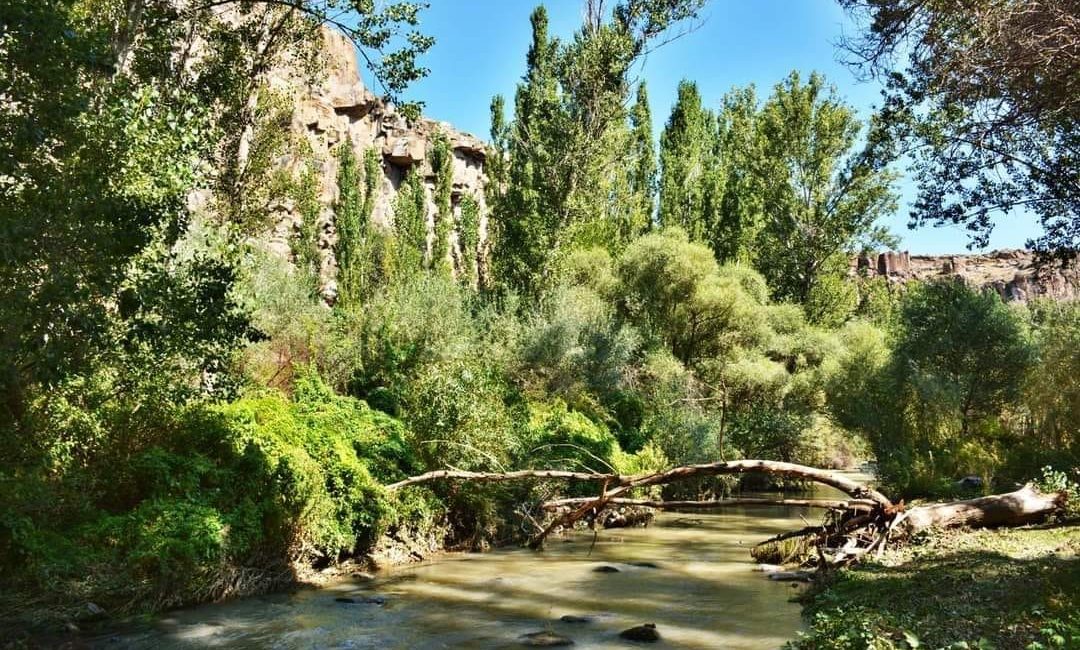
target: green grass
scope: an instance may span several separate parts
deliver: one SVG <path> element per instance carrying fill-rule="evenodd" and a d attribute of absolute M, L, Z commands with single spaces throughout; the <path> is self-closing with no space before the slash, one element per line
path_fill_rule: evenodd
<path fill-rule="evenodd" d="M 990 648 L 1002 649 L 1080 648 L 1080 525 L 1054 527 L 936 533 L 916 540 L 908 547 L 890 552 L 881 561 L 842 571 L 807 595 L 806 609 L 810 630 L 788 647 L 795 649 Z"/>

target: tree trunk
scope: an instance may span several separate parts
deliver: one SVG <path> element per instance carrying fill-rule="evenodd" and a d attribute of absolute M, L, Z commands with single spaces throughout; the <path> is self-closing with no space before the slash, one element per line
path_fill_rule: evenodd
<path fill-rule="evenodd" d="M 909 509 L 897 527 L 901 531 L 909 534 L 931 528 L 1016 526 L 1040 521 L 1054 512 L 1063 505 L 1064 495 L 1059 493 L 1043 494 L 1029 484 L 1016 491 L 1005 494 L 986 496 L 968 500 L 919 506 Z"/>
<path fill-rule="evenodd" d="M 842 510 L 871 510 L 875 502 L 868 500 L 781 499 L 753 498 L 736 498 L 716 500 L 692 501 L 669 501 L 642 499 L 612 498 L 606 502 L 611 505 L 620 506 L 624 505 L 660 509 L 718 509 L 728 507 L 787 506 Z M 544 502 L 541 507 L 545 510 L 552 510 L 560 507 L 578 505 L 594 501 L 594 497 L 560 499 Z"/>

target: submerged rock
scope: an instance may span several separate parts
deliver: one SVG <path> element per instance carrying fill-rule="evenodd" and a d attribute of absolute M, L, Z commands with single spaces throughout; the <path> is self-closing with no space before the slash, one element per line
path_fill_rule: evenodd
<path fill-rule="evenodd" d="M 523 645 L 531 647 L 560 647 L 574 645 L 574 641 L 566 637 L 547 631 L 536 632 L 525 634 L 520 637 Z"/>
<path fill-rule="evenodd" d="M 655 624 L 651 623 L 647 623 L 642 625 L 627 629 L 619 633 L 620 637 L 628 640 L 640 642 L 656 642 L 661 638 Z"/>
<path fill-rule="evenodd" d="M 659 569 L 662 567 L 660 565 L 654 562 L 648 561 L 639 561 L 635 562 L 631 562 L 630 565 L 637 567 L 653 569 Z"/>
<path fill-rule="evenodd" d="M 579 624 L 590 623 L 595 620 L 593 617 L 589 616 L 564 615 L 559 620 L 565 623 Z"/>
<path fill-rule="evenodd" d="M 617 573 L 621 571 L 618 568 L 610 565 L 601 565 L 593 569 L 593 572 L 600 573 Z"/>
<path fill-rule="evenodd" d="M 377 596 L 365 596 L 359 599 L 351 597 L 339 597 L 335 598 L 335 602 L 347 604 L 366 604 L 383 605 L 387 602 L 385 597 L 375 595 Z"/>

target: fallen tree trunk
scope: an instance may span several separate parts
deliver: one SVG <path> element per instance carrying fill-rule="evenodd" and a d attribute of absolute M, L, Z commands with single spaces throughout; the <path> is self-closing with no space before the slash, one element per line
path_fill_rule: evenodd
<path fill-rule="evenodd" d="M 968 500 L 918 506 L 907 510 L 902 521 L 897 526 L 898 530 L 909 534 L 931 528 L 1016 526 L 1040 521 L 1064 506 L 1065 496 L 1060 493 L 1043 494 L 1029 484 L 1016 491 L 1005 494 L 986 496 Z"/>
<path fill-rule="evenodd" d="M 523 470 L 508 472 L 474 472 L 455 470 L 441 470 L 429 472 L 385 486 L 388 491 L 394 491 L 409 486 L 437 480 L 464 480 L 474 482 L 499 482 L 530 479 L 553 479 L 587 481 L 607 484 L 613 488 L 608 494 L 609 499 L 634 488 L 666 484 L 702 477 L 751 473 L 760 473 L 821 483 L 835 488 L 856 499 L 866 499 L 882 506 L 891 506 L 891 502 L 884 495 L 869 487 L 836 473 L 797 464 L 778 461 L 754 460 L 736 460 L 686 466 L 660 472 L 637 475 L 606 474 L 555 470 Z"/>
<path fill-rule="evenodd" d="M 493 472 L 475 472 L 456 470 L 436 470 L 384 486 L 386 490 L 392 492 L 408 486 L 439 480 L 464 480 L 474 482 L 500 482 L 531 479 L 554 479 L 599 482 L 616 480 L 618 475 L 556 470 L 523 470 L 499 473 Z"/>
<path fill-rule="evenodd" d="M 659 509 L 713 509 L 729 507 L 758 506 L 791 506 L 840 510 L 871 510 L 875 502 L 867 500 L 783 499 L 745 498 L 737 498 L 718 500 L 690 501 L 673 501 L 619 498 L 612 498 L 606 502 L 611 505 L 620 505 L 644 507 Z M 540 507 L 545 510 L 553 510 L 560 507 L 592 502 L 594 498 L 579 498 L 559 499 L 545 502 Z"/>
<path fill-rule="evenodd" d="M 870 487 L 841 475 L 828 471 L 787 462 L 759 460 L 738 460 L 686 466 L 676 468 L 662 472 L 626 478 L 622 481 L 618 490 L 623 491 L 639 487 L 667 484 L 684 480 L 712 476 L 751 473 L 761 473 L 789 478 L 816 482 L 833 487 L 856 499 L 867 499 L 882 507 L 891 507 L 892 503 L 887 497 Z"/>

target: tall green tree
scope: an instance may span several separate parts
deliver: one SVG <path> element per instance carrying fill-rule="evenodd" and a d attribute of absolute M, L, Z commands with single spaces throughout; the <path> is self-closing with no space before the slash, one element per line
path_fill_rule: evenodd
<path fill-rule="evenodd" d="M 657 178 L 657 155 L 653 135 L 651 110 L 645 81 L 641 81 L 637 88 L 635 103 L 630 112 L 631 138 L 629 181 L 629 189 L 632 196 L 629 215 L 623 237 L 628 240 L 651 227 L 656 206 Z"/>
<path fill-rule="evenodd" d="M 452 201 L 453 181 L 453 153 L 448 137 L 440 132 L 434 138 L 430 160 L 435 176 L 434 201 L 435 205 L 433 241 L 431 255 L 431 268 L 441 273 L 450 274 L 452 267 L 450 255 L 450 235 L 454 221 Z"/>
<path fill-rule="evenodd" d="M 907 494 L 917 494 L 938 491 L 965 475 L 978 475 L 990 480 L 1006 463 L 1008 454 L 1022 443 L 1005 427 L 1009 412 L 1018 408 L 1027 375 L 1037 357 L 1019 311 L 1006 305 L 994 291 L 974 289 L 953 278 L 910 287 L 901 298 L 891 337 L 891 352 L 880 334 L 864 325 L 846 330 L 858 338 L 847 346 L 854 355 L 840 361 L 842 369 L 829 392 L 834 411 L 844 425 L 865 431 L 879 459 L 882 477 Z"/>
<path fill-rule="evenodd" d="M 705 241 L 715 226 L 712 215 L 706 213 L 706 196 L 709 192 L 709 184 L 713 177 L 716 122 L 714 114 L 704 107 L 699 90 L 694 82 L 684 80 L 679 83 L 677 98 L 660 139 L 660 160 L 661 172 L 659 192 L 659 223 L 666 227 L 676 226 L 682 228 L 694 241 Z"/>
<path fill-rule="evenodd" d="M 756 240 L 763 222 L 761 195 L 756 165 L 760 154 L 757 133 L 758 106 L 755 89 L 752 85 L 745 88 L 734 88 L 724 96 L 717 118 L 715 146 L 716 169 L 706 195 L 706 212 L 716 213 L 715 224 L 707 238 L 720 262 L 732 261 L 753 264 L 756 260 Z"/>
<path fill-rule="evenodd" d="M 393 245 L 388 234 L 371 222 L 379 180 L 382 176 L 381 155 L 371 148 L 365 151 L 362 160 L 357 157 L 351 140 L 347 138 L 338 151 L 339 167 L 337 181 L 339 192 L 334 215 L 338 238 L 335 253 L 338 268 L 336 305 L 347 309 L 356 307 L 378 287 L 388 281 L 393 269 Z"/>
<path fill-rule="evenodd" d="M 560 207 L 555 201 L 564 192 L 557 186 L 554 154 L 559 135 L 558 87 L 555 72 L 557 42 L 549 38 L 546 8 L 539 6 L 531 14 L 532 38 L 528 52 L 526 73 L 515 94 L 514 120 L 507 126 L 503 126 L 502 98 L 493 101 L 493 141 L 506 143 L 505 155 L 510 158 L 503 193 L 495 202 L 494 234 L 496 241 L 493 257 L 494 273 L 502 285 L 527 290 L 533 286 L 535 274 L 543 274 L 545 270 Z"/>
<path fill-rule="evenodd" d="M 631 92 L 627 71 L 647 50 L 647 45 L 674 25 L 695 16 L 704 0 L 621 0 L 609 11 L 603 2 L 588 2 L 584 26 L 565 44 L 549 37 L 546 11 L 540 6 L 532 15 L 533 36 L 528 55 L 526 74 L 516 93 L 514 119 L 505 130 L 509 165 L 505 186 L 493 206 L 494 256 L 495 276 L 506 286 L 533 294 L 553 272 L 559 255 L 573 245 L 618 242 L 619 221 L 624 220 L 631 194 L 625 153 L 630 137 L 626 108 Z"/>
<path fill-rule="evenodd" d="M 261 104 L 268 72 L 284 60 L 303 59 L 320 45 L 318 27 L 336 23 L 370 54 L 391 92 L 423 74 L 414 57 L 430 46 L 430 38 L 415 32 L 419 6 L 408 2 L 381 11 L 366 3 L 331 3 L 309 0 L 228 0 L 210 3 L 131 2 L 118 0 L 14 0 L 0 5 L 0 48 L 5 64 L 0 72 L 0 179 L 0 329 L 4 364 L 0 374 L 5 401 L 0 427 L 21 416 L 29 393 L 105 367 L 130 364 L 137 355 L 158 372 L 140 375 L 129 367 L 118 376 L 163 379 L 178 389 L 213 385 L 205 379 L 223 366 L 227 352 L 245 334 L 235 319 L 229 288 L 233 274 L 226 247 L 181 250 L 192 221 L 187 199 L 195 189 L 213 187 L 219 199 L 213 205 L 221 221 L 231 222 L 249 174 L 258 117 L 276 114 Z M 198 301 L 195 309 L 168 304 L 181 299 Z M 164 370 L 170 359 L 177 371 L 175 378 Z M 346 7 L 353 15 L 349 18 L 334 19 Z"/>
<path fill-rule="evenodd" d="M 796 71 L 776 87 L 756 118 L 760 152 L 755 168 L 764 222 L 758 237 L 756 257 L 758 267 L 768 280 L 777 298 L 805 303 L 822 287 L 824 278 L 847 270 L 846 258 L 861 241 L 869 246 L 887 240 L 887 233 L 875 224 L 879 218 L 896 210 L 896 195 L 892 187 L 895 176 L 874 156 L 864 151 L 855 151 L 861 126 L 852 108 L 845 105 L 821 75 L 814 73 L 805 81 Z"/>

